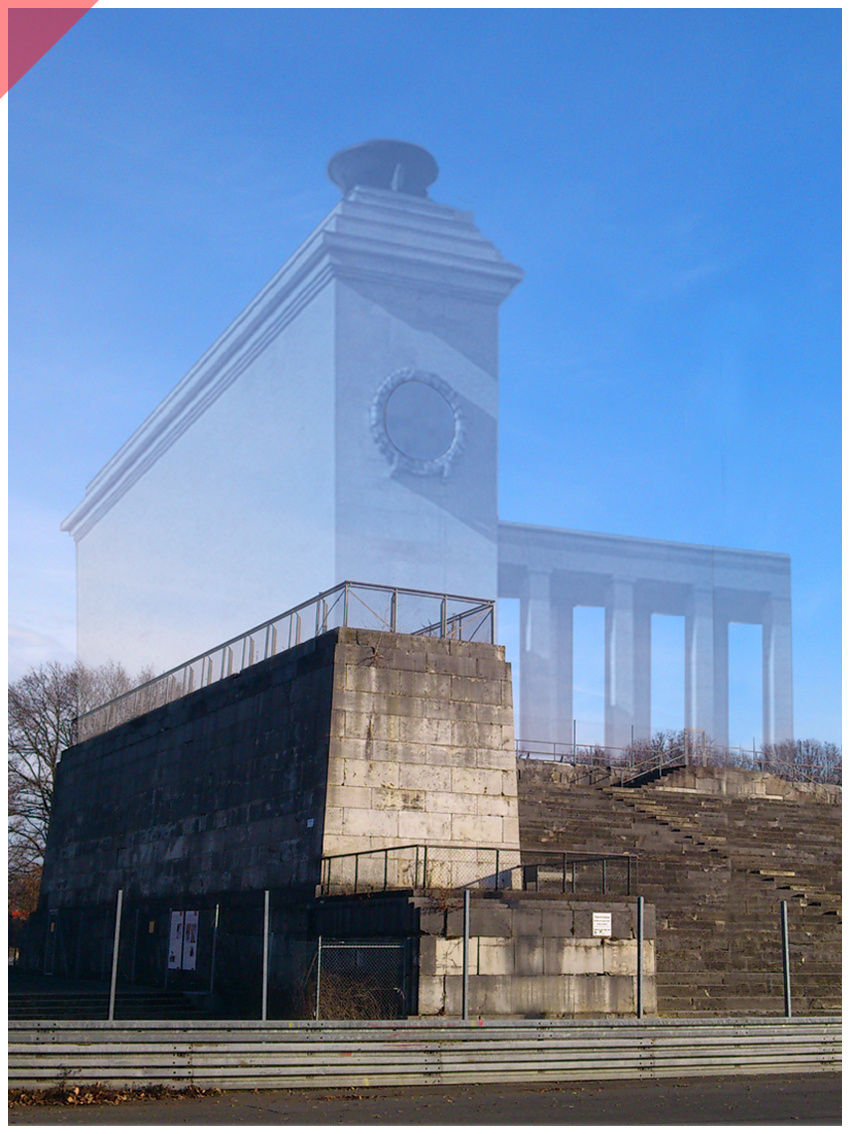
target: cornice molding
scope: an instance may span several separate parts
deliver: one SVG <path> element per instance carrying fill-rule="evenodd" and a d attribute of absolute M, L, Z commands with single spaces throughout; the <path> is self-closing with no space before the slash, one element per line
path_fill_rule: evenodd
<path fill-rule="evenodd" d="M 87 486 L 84 499 L 61 524 L 78 542 L 194 423 L 333 279 L 424 287 L 434 292 L 498 306 L 522 278 L 522 270 L 504 260 L 494 245 L 475 228 L 470 214 L 425 200 L 388 192 L 357 188 L 332 211 Z"/>
<path fill-rule="evenodd" d="M 628 549 L 633 555 L 639 552 L 672 560 L 680 560 L 692 556 L 704 557 L 708 553 L 732 560 L 739 559 L 748 563 L 758 560 L 778 566 L 790 564 L 789 554 L 709 545 L 702 545 L 649 538 L 555 528 L 500 520 L 498 524 L 499 545 L 506 550 L 516 548 L 520 549 L 528 556 L 533 556 L 535 544 L 539 548 L 551 547 L 555 551 L 567 538 L 573 548 L 613 554 L 619 549 Z"/>

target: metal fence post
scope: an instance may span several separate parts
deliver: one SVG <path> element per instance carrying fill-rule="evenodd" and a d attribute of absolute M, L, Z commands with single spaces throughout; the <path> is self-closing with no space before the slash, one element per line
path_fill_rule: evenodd
<path fill-rule="evenodd" d="M 139 913 L 138 906 L 135 911 L 133 945 L 131 965 L 131 975 L 130 984 L 135 986 L 137 953 L 138 947 Z"/>
<path fill-rule="evenodd" d="M 321 973 L 322 945 L 322 936 L 318 935 L 317 965 L 316 992 L 315 1019 L 320 1020 Z"/>
<path fill-rule="evenodd" d="M 219 914 L 220 908 L 219 903 L 216 903 L 215 908 L 213 928 L 213 935 L 211 959 L 210 986 L 210 995 L 214 990 L 214 982 L 218 932 L 219 924 Z"/>
<path fill-rule="evenodd" d="M 263 938 L 262 983 L 262 996 L 261 1021 L 267 1021 L 267 1015 L 269 940 L 269 906 L 270 892 L 266 888 L 264 895 Z"/>
<path fill-rule="evenodd" d="M 643 957 L 644 935 L 644 900 L 642 896 L 637 897 L 637 927 L 636 931 L 637 943 L 636 982 L 636 1014 L 638 1019 L 642 1019 L 644 1010 L 643 1003 Z"/>
<path fill-rule="evenodd" d="M 171 934 L 171 926 L 173 911 L 174 913 L 173 907 L 169 907 L 167 926 L 166 951 L 165 949 L 166 966 L 164 980 L 164 990 L 168 990 L 169 968 L 169 957 Z"/>
<path fill-rule="evenodd" d="M 440 636 L 443 638 L 447 637 L 447 597 L 443 596 L 441 603 L 441 631 Z"/>
<path fill-rule="evenodd" d="M 463 903 L 463 943 L 462 974 L 462 1007 L 461 1015 L 463 1020 L 468 1020 L 468 989 L 469 967 L 469 933 L 470 911 L 470 890 L 465 888 Z"/>
<path fill-rule="evenodd" d="M 790 960 L 788 934 L 787 901 L 782 899 L 780 909 L 780 918 L 782 942 L 782 951 L 784 986 L 784 1005 L 786 1018 L 792 1018 L 790 970 Z"/>
<path fill-rule="evenodd" d="M 123 901 L 123 889 L 118 889 L 117 899 L 111 974 L 108 1016 L 109 1021 L 114 1021 L 114 1014 L 116 991 L 121 924 Z"/>

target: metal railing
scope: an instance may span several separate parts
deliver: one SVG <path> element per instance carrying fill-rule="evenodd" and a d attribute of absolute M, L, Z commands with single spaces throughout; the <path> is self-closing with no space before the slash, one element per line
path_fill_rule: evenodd
<path fill-rule="evenodd" d="M 766 772 L 792 783 L 805 785 L 815 796 L 832 801 L 841 793 L 840 781 L 841 773 L 840 764 L 835 772 L 839 783 L 827 783 L 812 774 L 816 766 L 777 759 L 770 751 L 716 745 L 709 743 L 688 748 L 647 750 L 643 744 L 633 747 L 619 747 L 569 742 L 529 740 L 519 739 L 515 742 L 517 760 L 546 760 L 571 766 L 578 770 L 575 782 L 596 783 L 606 779 L 612 783 L 623 784 L 646 773 L 686 766 L 729 768 Z"/>
<path fill-rule="evenodd" d="M 782 1069 L 785 1074 L 841 1070 L 841 1017 L 818 1018 L 624 1019 L 502 1019 L 470 1020 L 421 1018 L 407 1021 L 295 1021 L 284 1026 L 256 1021 L 182 1021 L 177 1031 L 157 1021 L 20 1023 L 9 1025 L 9 1087 L 29 1089 L 98 1083 L 110 1089 L 156 1084 L 240 1090 L 279 1088 L 360 1088 L 366 1080 L 373 1086 L 569 1081 L 758 1074 Z"/>
<path fill-rule="evenodd" d="M 495 602 L 490 600 L 347 581 L 219 645 L 77 718 L 77 741 L 83 741 L 249 667 L 339 626 L 466 641 L 493 643 L 495 630 Z"/>
<path fill-rule="evenodd" d="M 320 895 L 431 889 L 499 891 L 503 890 L 552 891 L 568 894 L 593 893 L 630 895 L 636 878 L 633 856 L 584 854 L 570 851 L 521 851 L 512 849 L 411 844 L 326 856 L 321 861 Z"/>

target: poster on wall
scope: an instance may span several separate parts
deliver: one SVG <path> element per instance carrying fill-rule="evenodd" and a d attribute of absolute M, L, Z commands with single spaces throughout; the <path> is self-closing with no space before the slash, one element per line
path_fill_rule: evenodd
<path fill-rule="evenodd" d="M 184 934 L 184 911 L 172 911 L 171 918 L 168 961 L 168 969 L 180 969 L 182 965 Z"/>
<path fill-rule="evenodd" d="M 196 970 L 199 911 L 195 910 L 185 911 L 182 963 L 183 970 L 192 971 Z"/>

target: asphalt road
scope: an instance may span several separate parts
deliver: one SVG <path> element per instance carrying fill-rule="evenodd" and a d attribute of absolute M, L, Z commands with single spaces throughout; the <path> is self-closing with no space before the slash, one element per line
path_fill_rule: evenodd
<path fill-rule="evenodd" d="M 841 1124 L 841 1077 L 839 1073 L 814 1073 L 788 1077 L 780 1075 L 618 1081 L 597 1083 L 500 1086 L 441 1086 L 329 1090 L 284 1090 L 228 1091 L 219 1096 L 87 1106 L 13 1107 L 9 1113 L 10 1125 L 461 1125 L 614 1124 L 618 1125 Z"/>

